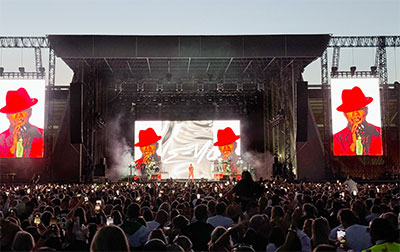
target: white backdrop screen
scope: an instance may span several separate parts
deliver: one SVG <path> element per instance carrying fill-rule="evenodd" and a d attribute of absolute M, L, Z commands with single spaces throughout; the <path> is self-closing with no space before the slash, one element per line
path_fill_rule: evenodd
<path fill-rule="evenodd" d="M 188 168 L 189 164 L 193 164 L 194 168 L 194 174 L 195 178 L 201 178 L 212 179 L 212 164 L 220 155 L 219 148 L 213 145 L 217 140 L 217 132 L 230 126 L 236 135 L 240 135 L 240 120 L 205 120 L 203 121 L 135 121 L 135 143 L 138 142 L 139 131 L 149 128 L 153 128 L 158 136 L 162 137 L 159 143 L 157 153 L 161 158 L 164 172 L 168 173 L 168 177 L 188 179 Z M 142 155 L 139 147 L 134 147 L 134 152 L 135 160 L 139 159 Z M 236 154 L 240 156 L 240 138 L 237 142 Z"/>

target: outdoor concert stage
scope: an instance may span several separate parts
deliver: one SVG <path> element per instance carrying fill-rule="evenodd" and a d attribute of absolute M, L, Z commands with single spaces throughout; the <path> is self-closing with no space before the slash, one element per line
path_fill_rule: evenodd
<path fill-rule="evenodd" d="M 280 163 L 292 169 L 298 178 L 323 180 L 332 172 L 314 120 L 308 110 L 307 82 L 302 79 L 304 68 L 323 54 L 330 39 L 330 35 L 255 35 L 233 36 L 112 36 L 90 35 L 49 35 L 48 39 L 55 54 L 63 60 L 74 72 L 66 109 L 58 135 L 47 142 L 45 159 L 6 160 L 8 172 L 15 172 L 17 179 L 28 180 L 34 172 L 41 173 L 44 180 L 64 182 L 87 182 L 106 177 L 115 181 L 132 174 L 131 166 L 137 168 L 145 147 L 152 144 L 157 146 L 153 153 L 155 160 L 154 172 L 161 170 L 169 177 L 187 181 L 189 164 L 193 163 L 195 179 L 215 179 L 215 174 L 229 171 L 231 176 L 244 170 L 251 170 L 255 178 L 262 177 L 266 179 L 272 176 L 273 156 L 277 157 Z M 230 144 L 236 159 L 230 163 L 219 161 L 223 154 L 222 148 Z M 28 168 L 21 164 L 29 161 Z M 149 127 L 155 132 L 148 132 Z M 313 153 L 312 160 L 308 153 Z"/>
<path fill-rule="evenodd" d="M 168 170 L 170 176 L 178 178 L 187 177 L 187 166 L 193 161 L 195 177 L 212 178 L 212 172 L 207 167 L 217 155 L 218 148 L 213 145 L 217 140 L 217 132 L 228 127 L 236 128 L 233 133 L 241 138 L 236 151 L 238 156 L 249 155 L 248 159 L 257 159 L 255 177 L 269 177 L 272 173 L 271 152 L 281 156 L 282 162 L 291 163 L 301 177 L 302 172 L 296 159 L 293 103 L 296 99 L 295 84 L 301 80 L 301 73 L 308 64 L 319 57 L 325 49 L 330 37 L 326 35 L 220 36 L 55 36 L 48 36 L 57 56 L 63 59 L 74 72 L 73 83 L 82 88 L 82 104 L 79 106 L 79 96 L 75 96 L 71 86 L 70 109 L 78 107 L 78 111 L 69 111 L 71 130 L 62 130 L 54 149 L 51 165 L 53 180 L 90 180 L 96 165 L 101 168 L 101 160 L 106 160 L 106 174 L 117 177 L 131 162 L 140 158 L 140 153 L 135 145 L 139 142 L 138 133 L 150 127 L 159 130 L 156 134 L 162 137 L 158 154 L 162 156 L 162 163 L 170 162 Z M 315 150 L 315 159 L 321 166 L 314 171 L 306 170 L 302 176 L 324 176 L 323 150 Z M 63 144 L 71 138 L 76 143 L 83 142 L 74 147 Z M 75 116 L 80 114 L 79 107 L 84 108 L 82 112 L 82 119 L 75 123 Z M 199 157 L 201 148 L 207 150 L 203 159 Z M 212 127 L 219 121 L 226 121 L 218 128 Z M 172 125 L 181 125 L 180 134 L 174 132 L 178 129 Z M 174 155 L 178 152 L 177 162 L 174 163 Z M 146 125 L 137 125 L 143 121 L 149 121 Z M 192 142 L 200 144 L 190 148 Z M 76 151 L 80 145 L 80 156 Z M 73 161 L 66 164 L 65 159 Z M 179 147 L 185 151 L 177 151 Z"/>

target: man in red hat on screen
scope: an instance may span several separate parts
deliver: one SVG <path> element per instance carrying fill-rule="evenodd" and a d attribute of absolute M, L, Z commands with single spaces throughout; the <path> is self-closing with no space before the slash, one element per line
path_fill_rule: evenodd
<path fill-rule="evenodd" d="M 232 175 L 236 175 L 236 173 L 240 174 L 240 171 L 238 171 L 236 164 L 238 162 L 239 158 L 235 151 L 237 147 L 237 143 L 236 141 L 241 137 L 238 135 L 236 135 L 230 127 L 226 127 L 226 128 L 222 130 L 218 130 L 217 135 L 217 142 L 214 143 L 214 146 L 218 146 L 219 150 L 221 154 L 220 158 L 222 159 L 223 163 L 223 171 L 227 173 L 227 171 L 232 173 Z"/>
<path fill-rule="evenodd" d="M 158 148 L 158 142 L 161 138 L 161 136 L 158 136 L 155 132 L 153 128 L 148 128 L 145 130 L 140 130 L 139 133 L 139 142 L 135 144 L 136 147 L 140 147 L 140 150 L 142 154 L 141 158 L 135 161 L 137 167 L 139 171 L 142 175 L 144 174 L 144 170 L 142 169 L 149 168 L 150 165 L 154 165 L 154 163 L 158 163 L 161 161 L 161 157 L 157 155 L 156 151 Z"/>
<path fill-rule="evenodd" d="M 333 141 L 334 155 L 382 155 L 382 145 L 381 128 L 371 124 L 366 121 L 366 117 L 368 114 L 368 109 L 367 105 L 373 101 L 373 97 L 366 97 L 359 87 L 356 86 L 351 89 L 344 89 L 342 92 L 342 104 L 336 108 L 337 111 L 343 112 L 349 124 L 343 130 L 333 135 Z"/>
<path fill-rule="evenodd" d="M 43 129 L 37 127 L 29 123 L 29 120 L 32 114 L 32 107 L 39 101 L 35 98 L 31 98 L 24 88 L 20 88 L 16 91 L 12 90 L 8 91 L 6 95 L 6 105 L 0 109 L 0 112 L 5 114 L 10 123 L 9 129 L 8 129 L 0 134 L 0 157 L 43 157 Z"/>

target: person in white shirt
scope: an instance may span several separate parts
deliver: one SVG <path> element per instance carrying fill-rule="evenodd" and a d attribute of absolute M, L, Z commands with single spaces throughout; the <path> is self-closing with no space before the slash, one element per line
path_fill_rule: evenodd
<path fill-rule="evenodd" d="M 228 228 L 232 226 L 233 225 L 233 221 L 231 218 L 225 217 L 226 205 L 224 202 L 221 202 L 216 205 L 216 216 L 209 217 L 206 222 L 212 225 L 213 227 L 222 226 L 226 228 Z"/>
<path fill-rule="evenodd" d="M 352 179 L 349 175 L 346 180 L 343 184 L 347 186 L 347 189 L 349 193 L 357 195 L 358 193 L 357 183 L 353 180 Z"/>

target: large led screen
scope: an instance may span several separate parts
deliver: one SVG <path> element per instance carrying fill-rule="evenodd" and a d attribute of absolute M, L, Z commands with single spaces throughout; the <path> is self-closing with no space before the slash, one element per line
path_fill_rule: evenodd
<path fill-rule="evenodd" d="M 332 130 L 333 136 L 333 151 L 335 156 L 351 156 L 382 155 L 381 109 L 380 103 L 379 80 L 375 78 L 363 79 L 351 78 L 353 79 L 331 79 Z"/>
<path fill-rule="evenodd" d="M 0 80 L 0 158 L 39 158 L 43 157 L 44 147 L 44 135 L 45 87 L 45 80 Z"/>
<path fill-rule="evenodd" d="M 188 179 L 190 171 L 189 165 L 192 163 L 194 179 L 204 178 L 209 179 L 213 178 L 213 171 L 215 167 L 225 154 L 231 162 L 237 162 L 240 156 L 240 120 L 207 120 L 202 121 L 135 121 L 135 141 L 134 154 L 136 166 L 140 165 L 153 152 L 153 160 L 161 163 L 161 171 L 167 178 Z"/>

